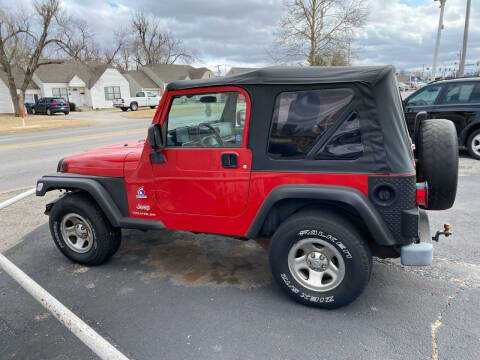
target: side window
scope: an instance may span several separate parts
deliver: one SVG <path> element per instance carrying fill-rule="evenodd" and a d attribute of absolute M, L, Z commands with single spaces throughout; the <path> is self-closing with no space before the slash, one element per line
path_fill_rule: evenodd
<path fill-rule="evenodd" d="M 156 95 L 155 94 L 151 92 L 147 92 L 147 96 L 150 97 L 155 97 Z"/>
<path fill-rule="evenodd" d="M 468 83 L 470 84 L 455 84 L 449 86 L 446 94 L 444 100 L 443 98 L 442 104 L 447 104 L 464 103 L 469 102 L 469 100 L 474 88 L 474 84 Z"/>
<path fill-rule="evenodd" d="M 189 95 L 175 96 L 172 101 L 167 120 L 167 147 L 195 148 L 238 148 L 242 147 L 246 105 L 245 98 L 241 93 L 235 92 L 218 92 L 216 93 L 209 93 Z"/>
<path fill-rule="evenodd" d="M 354 96 L 350 89 L 322 89 L 320 90 L 314 90 L 290 92 L 285 92 L 277 96 L 272 123 L 268 148 L 268 153 L 272 158 L 281 159 L 300 159 L 305 157 L 319 139 L 344 112 L 352 101 Z"/>
<path fill-rule="evenodd" d="M 471 94 L 470 101 L 468 102 L 473 103 L 480 103 L 480 83 L 476 83 L 478 84 L 476 85 L 472 95 Z"/>
<path fill-rule="evenodd" d="M 436 100 L 442 89 L 442 86 L 438 85 L 426 87 L 421 90 L 416 94 L 411 97 L 408 101 L 407 106 L 425 106 L 434 104 Z"/>
<path fill-rule="evenodd" d="M 340 125 L 328 142 L 315 156 L 316 159 L 329 159 L 333 158 L 342 159 L 353 159 L 359 157 L 363 152 L 363 145 L 361 137 L 359 116 L 355 113 L 353 113 Z"/>
<path fill-rule="evenodd" d="M 135 96 L 138 97 L 145 97 L 145 96 L 144 92 L 137 92 Z"/>

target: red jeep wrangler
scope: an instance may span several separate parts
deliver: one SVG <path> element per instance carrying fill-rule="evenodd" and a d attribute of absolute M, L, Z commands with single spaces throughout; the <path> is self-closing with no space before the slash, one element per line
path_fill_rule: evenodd
<path fill-rule="evenodd" d="M 108 260 L 120 246 L 122 229 L 174 229 L 195 232 L 220 234 L 238 239 L 270 238 L 269 255 L 272 274 L 279 285 L 289 295 L 301 303 L 327 308 L 335 308 L 353 301 L 368 284 L 372 266 L 372 255 L 383 258 L 401 257 L 404 265 L 429 265 L 432 261 L 433 251 L 426 209 L 438 210 L 450 208 L 454 202 L 457 184 L 458 153 L 455 126 L 448 120 L 425 120 L 420 113 L 416 126 L 415 149 L 408 134 L 393 68 L 386 67 L 305 68 L 267 68 L 229 77 L 170 83 L 160 102 L 146 140 L 97 148 L 60 160 L 56 174 L 43 176 L 37 183 L 37 195 L 42 196 L 49 190 L 63 189 L 67 192 L 53 203 L 47 205 L 51 232 L 57 246 L 70 260 L 87 265 L 98 265 Z"/>

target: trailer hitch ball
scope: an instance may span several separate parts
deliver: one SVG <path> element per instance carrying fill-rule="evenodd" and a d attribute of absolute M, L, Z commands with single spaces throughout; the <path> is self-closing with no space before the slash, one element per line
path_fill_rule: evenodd
<path fill-rule="evenodd" d="M 447 237 L 451 235 L 452 235 L 451 229 L 451 225 L 447 223 L 445 224 L 444 225 L 444 229 L 441 233 L 441 231 L 437 231 L 434 237 L 432 237 L 432 241 L 433 240 L 437 242 L 439 241 L 439 237 L 442 235 L 445 235 L 443 236 Z"/>

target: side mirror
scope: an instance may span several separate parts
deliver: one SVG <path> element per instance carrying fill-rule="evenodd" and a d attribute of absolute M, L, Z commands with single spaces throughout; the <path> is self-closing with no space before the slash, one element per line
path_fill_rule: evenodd
<path fill-rule="evenodd" d="M 147 136 L 148 142 L 150 147 L 154 149 L 159 149 L 164 147 L 164 142 L 162 134 L 162 129 L 160 125 L 161 124 L 154 124 L 149 126 L 148 131 L 148 138 Z"/>

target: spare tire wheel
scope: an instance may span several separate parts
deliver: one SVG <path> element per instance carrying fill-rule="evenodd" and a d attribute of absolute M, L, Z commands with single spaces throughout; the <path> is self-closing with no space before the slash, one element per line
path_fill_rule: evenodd
<path fill-rule="evenodd" d="M 428 196 L 426 208 L 430 210 L 444 210 L 452 207 L 456 196 L 458 177 L 458 140 L 456 130 L 454 124 L 450 120 L 442 119 L 431 119 L 427 120 L 423 120 L 420 125 L 416 144 L 418 160 L 417 167 L 417 179 L 420 183 L 426 181 L 428 185 Z"/>

